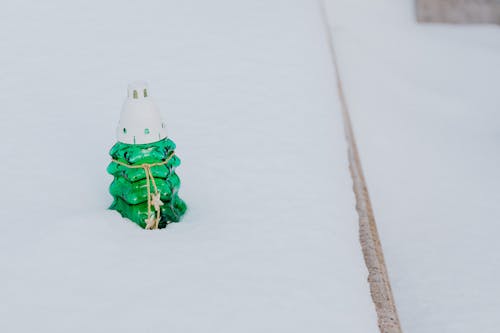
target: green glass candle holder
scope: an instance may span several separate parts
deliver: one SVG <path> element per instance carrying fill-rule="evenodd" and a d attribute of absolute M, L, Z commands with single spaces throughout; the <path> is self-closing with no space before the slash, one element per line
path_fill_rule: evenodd
<path fill-rule="evenodd" d="M 119 212 L 123 217 L 131 220 L 141 227 L 147 229 L 156 229 L 165 228 L 168 223 L 179 222 L 186 211 L 187 207 L 185 203 L 178 195 L 181 181 L 175 171 L 180 164 L 180 160 L 175 154 L 175 143 L 167 137 L 166 127 L 154 103 L 149 96 L 147 86 L 141 82 L 129 86 L 128 96 L 125 102 L 117 132 L 118 142 L 111 148 L 110 153 L 112 160 L 107 169 L 108 173 L 115 177 L 108 190 L 115 200 L 109 208 Z"/>

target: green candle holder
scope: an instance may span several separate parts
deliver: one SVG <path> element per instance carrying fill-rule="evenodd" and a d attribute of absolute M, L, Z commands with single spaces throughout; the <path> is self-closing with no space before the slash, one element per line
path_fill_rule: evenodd
<path fill-rule="evenodd" d="M 180 164 L 180 160 L 175 154 L 175 143 L 166 136 L 166 127 L 154 103 L 149 96 L 147 86 L 141 82 L 129 86 L 128 98 L 125 102 L 117 132 L 118 142 L 111 148 L 110 153 L 112 160 L 107 169 L 108 173 L 114 177 L 109 190 L 114 199 L 110 208 L 119 212 L 122 216 L 131 220 L 144 229 L 158 229 L 165 228 L 168 223 L 180 221 L 187 208 L 186 204 L 178 195 L 180 180 L 175 170 Z"/>

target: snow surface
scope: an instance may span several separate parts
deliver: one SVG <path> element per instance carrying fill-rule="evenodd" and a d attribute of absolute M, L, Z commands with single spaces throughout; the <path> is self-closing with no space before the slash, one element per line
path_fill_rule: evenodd
<path fill-rule="evenodd" d="M 339 108 L 332 69 L 317 3 L 309 1 L 108 1 L 31 1 L 2 1 L 0 16 L 0 139 L 2 143 L 0 233 L 0 332 L 373 332 L 377 330 L 357 234 L 357 224 Z M 161 107 L 183 163 L 179 171 L 183 183 L 180 194 L 191 207 L 183 222 L 156 232 L 143 231 L 105 208 L 112 202 L 107 188 L 112 178 L 105 172 L 127 83 L 137 79 L 149 80 L 152 95 Z"/>
<path fill-rule="evenodd" d="M 371 196 L 403 329 L 406 333 L 427 332 L 499 332 L 500 328 L 500 175 L 499 89 L 500 85 L 500 30 L 498 26 L 469 26 L 417 25 L 414 21 L 413 1 L 379 0 L 370 2 L 358 0 L 330 0 L 328 5 L 339 62 L 363 165 Z"/>

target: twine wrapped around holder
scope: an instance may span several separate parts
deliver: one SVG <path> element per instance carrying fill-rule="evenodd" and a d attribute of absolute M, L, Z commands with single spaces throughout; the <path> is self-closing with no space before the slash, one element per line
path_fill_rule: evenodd
<path fill-rule="evenodd" d="M 139 165 L 131 165 L 112 158 L 112 161 L 120 165 L 128 168 L 135 169 L 143 168 L 146 176 L 147 195 L 148 205 L 148 210 L 145 229 L 151 230 L 152 229 L 158 229 L 159 222 L 161 217 L 161 212 L 160 207 L 164 204 L 161 200 L 161 194 L 158 190 L 155 180 L 151 171 L 152 167 L 165 165 L 176 155 L 173 151 L 164 161 L 157 163 L 146 163 Z M 153 207 L 155 211 L 155 214 L 151 215 L 151 207 Z M 154 193 L 151 193 L 151 184 L 154 190 Z"/>

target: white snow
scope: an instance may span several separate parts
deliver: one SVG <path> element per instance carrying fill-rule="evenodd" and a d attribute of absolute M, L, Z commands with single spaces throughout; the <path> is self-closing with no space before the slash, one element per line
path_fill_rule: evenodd
<path fill-rule="evenodd" d="M 308 1 L 113 1 L 31 1 L 3 1 L 0 12 L 0 139 L 2 143 L 0 233 L 0 332 L 375 332 L 377 328 L 357 235 L 357 224 L 340 115 L 333 74 L 317 3 Z M 178 171 L 183 183 L 180 192 L 190 207 L 184 221 L 157 232 L 145 232 L 107 208 L 112 199 L 107 190 L 112 178 L 105 172 L 127 83 L 139 79 L 147 80 L 165 118 L 183 163 Z"/>
<path fill-rule="evenodd" d="M 498 207 L 500 200 L 500 153 L 499 109 L 500 65 L 500 30 L 498 26 L 468 26 L 418 25 L 414 22 L 413 1 L 380 0 L 371 2 L 356 0 L 330 0 L 328 6 L 342 75 L 363 165 L 372 199 L 403 328 L 406 333 L 421 332 L 498 332 L 500 325 L 500 211 Z"/>

